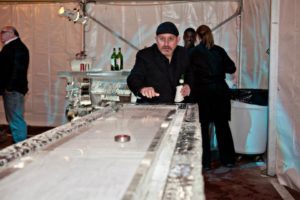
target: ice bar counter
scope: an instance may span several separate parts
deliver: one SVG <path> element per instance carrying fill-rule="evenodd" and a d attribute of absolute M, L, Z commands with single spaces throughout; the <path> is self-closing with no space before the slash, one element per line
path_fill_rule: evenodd
<path fill-rule="evenodd" d="M 151 200 L 166 199 L 204 199 L 204 186 L 201 168 L 201 159 L 202 153 L 201 136 L 196 105 L 148 105 L 112 104 L 64 125 L 55 128 L 17 144 L 8 147 L 0 151 L 0 188 L 1 200 L 32 200 L 36 199 L 45 200 L 103 200 L 135 199 L 140 200 L 147 199 Z"/>

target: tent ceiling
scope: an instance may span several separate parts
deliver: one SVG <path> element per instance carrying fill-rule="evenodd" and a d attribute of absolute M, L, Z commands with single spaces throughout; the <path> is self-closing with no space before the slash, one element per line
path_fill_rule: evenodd
<path fill-rule="evenodd" d="M 119 0 L 115 1 L 111 0 L 21 0 L 17 1 L 11 0 L 0 0 L 0 3 L 59 3 L 76 2 L 97 2 L 101 3 L 108 2 L 130 2 L 133 0 Z M 197 0 L 181 1 L 177 0 L 177 2 L 189 2 L 206 1 L 234 1 L 239 2 L 243 0 Z M 157 0 L 158 1 L 172 2 L 173 1 Z M 153 2 L 153 0 L 139 0 L 142 1 L 149 1 Z"/>

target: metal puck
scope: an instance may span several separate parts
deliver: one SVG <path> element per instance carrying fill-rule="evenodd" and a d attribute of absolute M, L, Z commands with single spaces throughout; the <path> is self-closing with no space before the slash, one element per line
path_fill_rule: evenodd
<path fill-rule="evenodd" d="M 130 140 L 130 136 L 125 134 L 118 134 L 120 135 L 116 135 L 114 138 L 115 141 L 118 142 L 129 142 Z"/>

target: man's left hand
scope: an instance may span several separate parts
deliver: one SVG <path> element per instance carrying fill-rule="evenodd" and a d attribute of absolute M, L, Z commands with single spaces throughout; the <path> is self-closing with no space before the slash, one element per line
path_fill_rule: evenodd
<path fill-rule="evenodd" d="M 181 93 L 183 97 L 191 95 L 190 94 L 191 90 L 189 85 L 188 84 L 184 84 L 181 90 Z"/>

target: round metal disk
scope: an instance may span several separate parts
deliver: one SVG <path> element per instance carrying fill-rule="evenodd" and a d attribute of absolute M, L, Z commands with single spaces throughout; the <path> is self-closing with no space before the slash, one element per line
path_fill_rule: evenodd
<path fill-rule="evenodd" d="M 120 135 L 116 135 L 114 138 L 115 141 L 118 142 L 126 142 L 130 141 L 130 136 L 125 134 L 118 134 Z"/>

